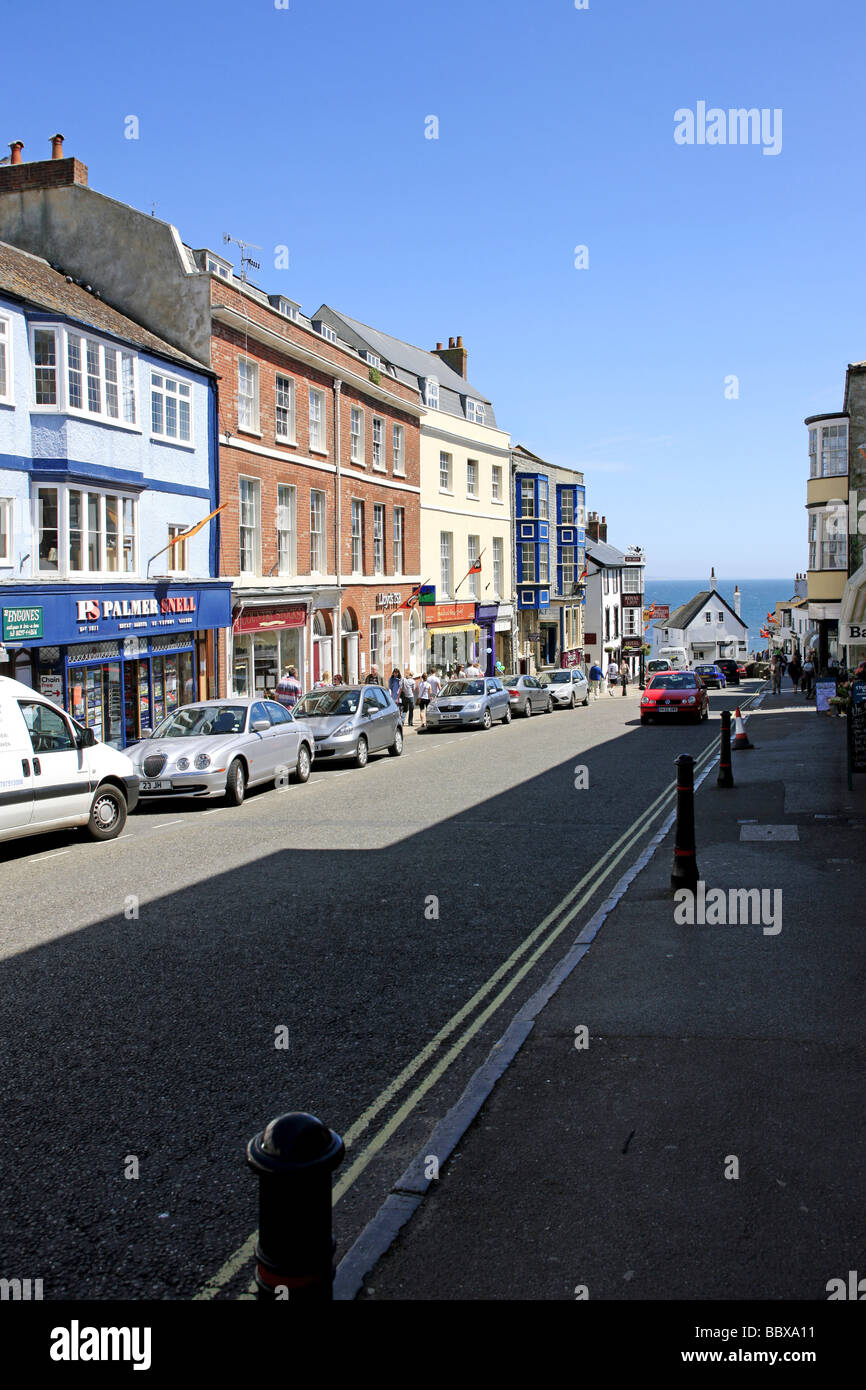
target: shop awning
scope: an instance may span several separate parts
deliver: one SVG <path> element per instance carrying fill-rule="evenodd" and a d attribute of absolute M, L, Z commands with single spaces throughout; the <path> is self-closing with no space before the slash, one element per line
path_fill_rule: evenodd
<path fill-rule="evenodd" d="M 429 626 L 426 630 L 433 635 L 448 633 L 465 632 L 469 632 L 480 636 L 480 629 L 478 625 L 474 624 L 438 624 Z"/>

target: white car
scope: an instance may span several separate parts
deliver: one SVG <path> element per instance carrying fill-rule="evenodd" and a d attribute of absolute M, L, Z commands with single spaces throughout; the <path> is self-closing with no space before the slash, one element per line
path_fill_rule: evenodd
<path fill-rule="evenodd" d="M 565 707 L 573 709 L 577 704 L 589 705 L 589 690 L 587 678 L 579 666 L 557 670 L 545 678 L 544 683 L 551 696 L 555 707 Z"/>
<path fill-rule="evenodd" d="M 0 841 L 86 824 L 92 837 L 107 841 L 119 835 L 138 800 L 139 784 L 132 762 L 124 753 L 96 741 L 92 731 L 79 725 L 62 708 L 28 686 L 6 677 L 0 677 Z"/>

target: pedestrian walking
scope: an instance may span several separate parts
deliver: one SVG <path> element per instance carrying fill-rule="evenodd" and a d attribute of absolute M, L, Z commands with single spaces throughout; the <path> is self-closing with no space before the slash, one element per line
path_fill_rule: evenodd
<path fill-rule="evenodd" d="M 619 667 L 615 660 L 610 660 L 608 664 L 606 675 L 608 686 L 608 692 L 609 696 L 613 696 L 614 692 L 614 686 L 618 683 L 619 677 Z"/>
<path fill-rule="evenodd" d="M 377 669 L 377 668 L 374 664 L 371 668 L 369 673 L 365 679 L 364 684 L 381 684 Z"/>
<path fill-rule="evenodd" d="M 388 682 L 388 689 L 392 699 L 397 706 L 402 710 L 402 700 L 401 696 L 402 678 L 402 674 L 399 668 L 394 667 Z"/>
<path fill-rule="evenodd" d="M 334 674 L 332 685 L 336 687 L 345 685 L 344 677 L 339 672 Z"/>
<path fill-rule="evenodd" d="M 808 698 L 813 694 L 815 674 L 815 665 L 812 659 L 812 653 L 809 652 L 803 666 L 801 681 L 801 687 L 804 698 Z M 834 674 L 831 668 L 830 675 Z"/>
<path fill-rule="evenodd" d="M 622 696 L 625 697 L 627 693 L 627 688 L 630 678 L 628 666 L 626 662 L 623 662 L 621 667 L 620 678 L 622 690 Z"/>
<path fill-rule="evenodd" d="M 793 691 L 797 692 L 803 669 L 799 657 L 795 655 L 788 666 L 788 673 L 792 682 Z"/>
<path fill-rule="evenodd" d="M 401 691 L 405 715 L 403 723 L 414 728 L 414 716 L 416 700 L 416 691 L 414 678 L 410 673 L 406 673 L 402 680 Z"/>
<path fill-rule="evenodd" d="M 597 662 L 593 662 L 589 670 L 589 682 L 590 690 L 595 700 L 599 700 L 600 689 L 603 678 L 603 673 L 601 668 Z"/>
<path fill-rule="evenodd" d="M 442 688 L 442 683 L 436 668 L 431 668 L 428 678 L 428 682 L 430 686 L 431 693 L 430 698 L 435 700 Z"/>
<path fill-rule="evenodd" d="M 331 684 L 331 676 L 329 671 L 323 671 L 319 680 L 315 684 L 315 688 L 320 688 L 329 687 Z"/>
<path fill-rule="evenodd" d="M 300 683 L 297 678 L 296 668 L 292 665 L 288 665 L 276 687 L 275 694 L 275 700 L 288 709 L 294 708 L 302 692 Z"/>
<path fill-rule="evenodd" d="M 426 713 L 431 697 L 431 686 L 426 672 L 422 672 L 417 687 L 417 701 L 419 713 L 420 725 L 421 729 L 426 729 L 427 725 L 426 717 Z"/>
<path fill-rule="evenodd" d="M 778 653 L 774 655 L 771 665 L 772 689 L 773 694 L 781 694 L 781 685 L 783 669 L 780 655 Z"/>

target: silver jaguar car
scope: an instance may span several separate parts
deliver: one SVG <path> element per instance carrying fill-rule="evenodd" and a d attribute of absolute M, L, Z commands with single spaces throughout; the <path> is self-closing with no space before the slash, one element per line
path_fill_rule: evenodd
<path fill-rule="evenodd" d="M 278 702 L 261 699 L 229 697 L 180 706 L 139 742 L 126 750 L 140 779 L 140 801 L 176 796 L 205 798 L 224 797 L 232 805 L 242 804 L 247 788 L 267 783 L 283 787 L 290 779 L 304 784 L 308 780 L 315 751 L 313 733 Z"/>
<path fill-rule="evenodd" d="M 511 719 L 511 709 L 508 694 L 497 676 L 447 681 L 427 709 L 427 728 L 431 731 L 454 726 L 479 725 L 483 729 L 489 729 L 494 721 L 509 723 Z"/>

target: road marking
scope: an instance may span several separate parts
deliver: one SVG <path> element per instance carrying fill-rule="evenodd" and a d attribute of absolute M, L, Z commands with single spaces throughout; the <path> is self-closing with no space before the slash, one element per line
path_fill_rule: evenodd
<path fill-rule="evenodd" d="M 176 825 L 186 824 L 182 819 L 178 819 L 171 822 L 164 823 L 154 826 L 152 830 L 156 831 L 165 828 L 169 828 Z"/>
<path fill-rule="evenodd" d="M 567 914 L 544 942 L 538 947 L 506 986 L 475 1020 L 370 1142 L 335 1186 L 332 1203 L 337 1203 L 430 1089 L 444 1074 L 484 1024 L 501 1005 L 591 898 L 641 835 L 675 797 L 675 788 L 670 784 L 605 852 L 561 901 L 497 969 L 472 997 L 439 1031 L 384 1090 L 343 1136 L 347 1150 L 448 1037 L 489 993 L 545 930 L 568 908 Z M 254 1232 L 228 1259 L 221 1268 L 194 1296 L 194 1301 L 212 1299 L 243 1267 L 253 1256 L 258 1233 Z M 720 742 L 717 737 L 696 757 L 695 768 L 702 767 L 715 756 Z"/>
<path fill-rule="evenodd" d="M 38 855 L 30 858 L 29 863 L 41 862 L 68 854 L 72 852 L 71 850 L 65 850 Z"/>

